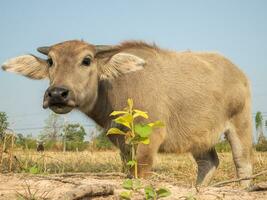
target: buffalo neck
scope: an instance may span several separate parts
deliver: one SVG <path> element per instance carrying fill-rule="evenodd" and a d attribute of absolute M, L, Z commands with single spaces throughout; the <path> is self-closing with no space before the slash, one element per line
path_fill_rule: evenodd
<path fill-rule="evenodd" d="M 87 115 L 88 116 L 92 119 L 100 126 L 106 129 L 111 119 L 109 115 L 112 111 L 112 107 L 109 101 L 108 97 L 108 93 L 109 87 L 111 87 L 110 83 L 107 81 L 100 81 L 98 89 L 98 96 L 95 104 L 93 108 Z"/>

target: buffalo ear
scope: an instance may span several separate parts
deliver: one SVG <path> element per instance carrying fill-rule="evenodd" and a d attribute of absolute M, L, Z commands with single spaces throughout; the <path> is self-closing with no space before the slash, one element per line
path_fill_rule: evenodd
<path fill-rule="evenodd" d="M 104 64 L 100 66 L 100 78 L 101 80 L 114 79 L 124 74 L 144 69 L 145 61 L 141 58 L 132 54 L 126 53 L 118 53 L 114 55 Z"/>
<path fill-rule="evenodd" d="M 24 56 L 19 56 L 11 59 L 7 61 L 2 65 L 2 69 L 6 71 L 15 73 L 20 74 L 29 78 L 34 79 L 44 79 L 48 77 L 48 66 L 46 61 L 42 59 L 32 55 L 22 55 Z"/>

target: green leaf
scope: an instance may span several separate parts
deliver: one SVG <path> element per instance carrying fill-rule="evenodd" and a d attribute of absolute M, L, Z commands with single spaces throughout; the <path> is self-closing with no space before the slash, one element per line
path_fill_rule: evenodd
<path fill-rule="evenodd" d="M 157 193 L 157 197 L 160 198 L 170 196 L 171 194 L 170 190 L 169 190 L 166 188 L 160 188 L 155 192 Z"/>
<path fill-rule="evenodd" d="M 106 135 L 115 134 L 121 135 L 125 135 L 125 132 L 124 132 L 117 128 L 110 128 L 107 133 Z"/>
<path fill-rule="evenodd" d="M 141 143 L 145 144 L 149 144 L 150 141 L 149 138 L 139 136 L 139 135 L 135 136 L 134 138 L 130 139 L 127 141 L 129 145 L 130 144 L 137 144 Z"/>
<path fill-rule="evenodd" d="M 130 114 L 126 114 L 124 115 L 119 117 L 114 120 L 116 123 L 121 124 L 129 128 L 131 128 L 130 126 L 131 122 L 132 124 L 133 118 Z"/>
<path fill-rule="evenodd" d="M 134 179 L 133 182 L 133 190 L 137 190 L 142 188 L 142 184 L 140 180 L 138 179 Z"/>
<path fill-rule="evenodd" d="M 152 132 L 152 127 L 148 125 L 136 124 L 134 128 L 135 128 L 135 131 L 140 137 L 144 138 L 148 138 Z"/>
<path fill-rule="evenodd" d="M 132 160 L 131 160 L 127 162 L 127 165 L 131 167 L 132 168 L 135 164 L 136 166 L 136 161 Z"/>
<path fill-rule="evenodd" d="M 131 123 L 133 120 L 133 116 L 127 113 L 128 114 L 126 114 L 122 116 L 118 118 L 120 118 L 127 122 Z"/>
<path fill-rule="evenodd" d="M 147 125 L 151 127 L 153 128 L 165 127 L 163 126 L 165 126 L 163 122 L 159 121 L 154 121 L 156 122 L 150 123 Z"/>
<path fill-rule="evenodd" d="M 133 180 L 131 179 L 127 179 L 122 183 L 122 187 L 125 189 L 129 190 L 133 189 Z"/>
<path fill-rule="evenodd" d="M 146 144 L 146 145 L 150 143 L 150 139 L 148 138 L 140 138 L 144 140 L 140 140 L 141 143 Z"/>
<path fill-rule="evenodd" d="M 124 191 L 119 194 L 120 198 L 127 200 L 130 200 L 132 195 L 132 192 L 130 191 Z"/>
<path fill-rule="evenodd" d="M 146 200 L 152 200 L 156 199 L 157 195 L 156 192 L 152 186 L 148 186 L 144 188 Z"/>
<path fill-rule="evenodd" d="M 114 116 L 124 114 L 128 113 L 125 111 L 113 111 L 110 115 L 110 116 Z"/>
<path fill-rule="evenodd" d="M 133 118 L 139 117 L 140 116 L 146 119 L 148 118 L 147 112 L 142 111 L 140 110 L 134 109 L 135 115 L 134 113 Z"/>
<path fill-rule="evenodd" d="M 29 169 L 29 171 L 32 175 L 33 174 L 37 174 L 38 172 L 38 168 L 36 165 L 34 166 Z"/>

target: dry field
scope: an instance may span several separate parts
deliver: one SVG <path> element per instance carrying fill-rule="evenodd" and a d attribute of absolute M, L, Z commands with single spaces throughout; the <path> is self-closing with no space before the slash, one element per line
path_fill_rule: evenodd
<path fill-rule="evenodd" d="M 31 151 L 15 151 L 14 154 L 17 159 L 13 161 L 12 167 L 12 171 L 17 173 L 3 173 L 0 177 L 0 199 L 93 199 L 89 197 L 82 197 L 86 193 L 92 193 L 92 188 L 98 187 L 94 189 L 100 193 L 104 189 L 107 193 L 115 193 L 104 197 L 98 197 L 98 199 L 118 199 L 118 194 L 122 191 L 121 184 L 125 176 L 119 172 L 122 168 L 118 151 L 105 151 L 91 152 L 87 151 L 81 152 L 49 152 L 39 153 Z M 263 191 L 251 192 L 247 192 L 241 189 L 236 182 L 220 187 L 212 187 L 212 185 L 218 182 L 235 178 L 235 170 L 232 158 L 231 153 L 220 153 L 220 165 L 210 186 L 206 188 L 201 188 L 197 191 L 194 185 L 196 174 L 196 167 L 195 163 L 190 155 L 158 154 L 154 169 L 154 173 L 150 179 L 142 181 L 144 185 L 152 185 L 156 187 L 168 187 L 173 194 L 165 199 L 184 199 L 188 200 L 201 199 L 267 199 L 267 192 Z M 254 174 L 263 171 L 267 169 L 267 153 L 254 152 Z M 267 175 L 262 175 L 253 180 L 254 184 L 267 185 Z M 2 170 L 8 171 L 8 158 L 7 154 L 3 161 Z M 132 199 L 143 199 L 142 192 L 138 192 Z M 32 198 L 29 197 L 31 193 Z"/>

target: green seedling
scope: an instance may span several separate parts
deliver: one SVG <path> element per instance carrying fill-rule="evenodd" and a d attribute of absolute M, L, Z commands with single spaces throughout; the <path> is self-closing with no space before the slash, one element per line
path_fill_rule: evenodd
<path fill-rule="evenodd" d="M 130 168 L 134 168 L 134 179 L 127 179 L 123 182 L 122 187 L 127 190 L 120 193 L 120 198 L 122 199 L 131 200 L 133 193 L 138 191 L 143 188 L 145 193 L 145 198 L 148 200 L 153 200 L 168 196 L 171 194 L 169 190 L 164 188 L 155 189 L 155 188 L 151 186 L 143 187 L 141 182 L 138 178 L 138 164 L 136 156 L 136 152 L 138 144 L 143 144 L 148 145 L 150 142 L 150 136 L 153 130 L 153 129 L 162 127 L 165 125 L 161 121 L 157 121 L 150 123 L 135 123 L 135 119 L 138 118 L 149 119 L 147 112 L 136 109 L 133 108 L 133 102 L 132 98 L 127 100 L 128 106 L 122 111 L 114 111 L 109 115 L 115 117 L 114 122 L 127 128 L 127 131 L 120 130 L 119 128 L 113 127 L 108 130 L 107 135 L 113 134 L 122 135 L 125 137 L 125 143 L 131 147 L 131 160 L 128 160 L 127 164 Z"/>
<path fill-rule="evenodd" d="M 152 186 L 148 186 L 144 188 L 145 194 L 145 196 L 146 200 L 157 200 L 157 199 L 169 196 L 172 193 L 166 188 L 161 188 L 157 189 Z"/>
<path fill-rule="evenodd" d="M 133 101 L 132 99 L 128 99 L 127 104 L 128 102 L 128 106 L 122 111 L 114 111 L 109 115 L 112 116 L 117 116 L 114 120 L 115 123 L 122 125 L 128 129 L 127 133 L 115 127 L 109 129 L 106 135 L 115 134 L 121 135 L 125 136 L 125 143 L 131 146 L 131 160 L 128 161 L 127 164 L 129 167 L 134 168 L 134 177 L 138 179 L 138 165 L 136 157 L 136 152 L 138 144 L 149 144 L 150 142 L 149 138 L 151 134 L 153 129 L 156 128 L 163 127 L 164 125 L 162 122 L 158 121 L 151 123 L 135 123 L 135 119 L 140 117 L 146 119 L 148 119 L 148 113 L 137 109 L 133 109 Z"/>

